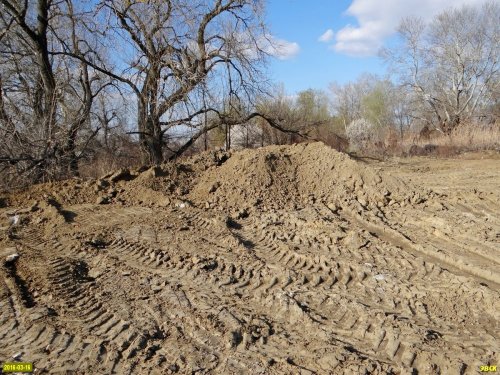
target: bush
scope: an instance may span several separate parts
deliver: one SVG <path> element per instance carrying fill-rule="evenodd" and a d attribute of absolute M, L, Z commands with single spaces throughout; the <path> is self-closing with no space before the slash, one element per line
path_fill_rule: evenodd
<path fill-rule="evenodd" d="M 356 149 L 366 148 L 366 146 L 374 141 L 375 130 L 373 125 L 364 118 L 360 118 L 351 122 L 347 127 L 346 132 L 347 137 L 351 146 Z"/>

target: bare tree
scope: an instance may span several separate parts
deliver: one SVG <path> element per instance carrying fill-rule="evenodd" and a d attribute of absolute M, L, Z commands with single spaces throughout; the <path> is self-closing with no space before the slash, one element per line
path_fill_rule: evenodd
<path fill-rule="evenodd" d="M 394 118 L 394 124 L 397 129 L 399 133 L 399 137 L 403 139 L 405 130 L 408 130 L 412 122 L 411 114 L 412 96 L 406 87 L 402 86 L 394 86 L 394 89 L 391 94 L 391 100 L 393 104 Z"/>
<path fill-rule="evenodd" d="M 488 2 L 479 9 L 468 6 L 446 11 L 436 17 L 429 24 L 425 24 L 421 19 L 411 18 L 404 19 L 398 29 L 402 43 L 391 50 L 383 50 L 383 55 L 395 70 L 399 72 L 403 84 L 410 86 L 435 117 L 442 131 L 449 133 L 463 121 L 469 120 L 478 115 L 491 103 L 494 92 L 498 90 L 499 79 L 500 33 L 500 6 L 494 2 Z"/>
<path fill-rule="evenodd" d="M 252 0 L 183 1 L 179 0 L 143 2 L 137 1 L 103 0 L 100 4 L 101 16 L 110 22 L 106 34 L 111 44 L 126 46 L 122 54 L 129 57 L 122 61 L 115 60 L 113 65 L 107 63 L 96 53 L 89 53 L 80 58 L 95 69 L 128 86 L 137 97 L 137 128 L 145 163 L 160 163 L 163 159 L 163 152 L 168 140 L 168 132 L 177 127 L 184 126 L 193 129 L 193 123 L 199 124 L 198 118 L 208 112 L 220 113 L 220 106 L 215 108 L 203 98 L 202 90 L 224 90 L 229 96 L 242 95 L 250 96 L 260 88 L 261 77 L 259 69 L 266 57 L 262 47 L 266 42 L 266 34 L 261 17 L 261 2 Z M 186 143 L 191 144 L 205 132 L 209 130 L 203 125 Z M 174 152 L 175 156 L 186 149 L 184 145 Z M 65 53 L 77 58 L 69 48 Z"/>
<path fill-rule="evenodd" d="M 333 109 L 335 114 L 342 121 L 345 130 L 352 121 L 363 117 L 363 99 L 371 89 L 374 83 L 378 81 L 378 78 L 372 75 L 364 74 L 358 78 L 355 82 L 350 82 L 344 85 L 342 85 L 335 83 L 330 84 L 330 92 L 332 93 Z"/>
<path fill-rule="evenodd" d="M 80 60 L 58 58 L 53 55 L 61 48 L 60 39 L 73 49 L 75 55 L 79 55 L 81 39 L 85 32 L 80 26 L 77 20 L 82 14 L 76 16 L 72 1 L 68 0 L 56 3 L 48 0 L 17 2 L 6 0 L 0 0 L 2 13 L 0 20 L 3 32 L 0 41 L 0 83 L 1 87 L 0 102 L 0 130 L 5 141 L 0 148 L 0 162 L 4 169 L 11 169 L 29 176 L 31 181 L 37 182 L 49 178 L 78 174 L 78 159 L 80 155 L 78 133 L 88 122 L 93 99 L 105 85 L 98 77 L 90 72 L 88 66 Z"/>
<path fill-rule="evenodd" d="M 291 143 L 295 140 L 303 136 L 302 132 L 303 130 L 300 122 L 298 116 L 293 98 L 286 94 L 282 85 L 275 87 L 271 95 L 267 96 L 261 96 L 257 104 L 257 111 L 266 114 L 267 117 L 272 118 L 278 121 L 286 131 L 283 131 L 272 126 L 263 118 L 257 118 L 255 121 L 260 130 L 261 139 L 260 140 L 260 146 L 271 144 L 284 144 Z"/>

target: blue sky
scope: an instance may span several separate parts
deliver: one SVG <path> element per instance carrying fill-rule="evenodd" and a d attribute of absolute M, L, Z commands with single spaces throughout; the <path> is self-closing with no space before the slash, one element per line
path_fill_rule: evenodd
<path fill-rule="evenodd" d="M 427 19 L 453 6 L 470 5 L 479 5 L 488 0 L 311 0 L 268 0 L 266 19 L 273 37 L 281 42 L 282 50 L 280 57 L 271 59 L 270 70 L 271 78 L 276 82 L 283 83 L 287 92 L 291 94 L 310 88 L 314 88 L 327 90 L 330 83 L 335 81 L 341 83 L 355 80 L 361 74 L 365 72 L 385 75 L 385 66 L 377 56 L 378 49 L 395 38 L 395 30 L 401 19 L 407 16 L 417 16 Z M 324 34 L 323 41 L 318 40 Z"/>
<path fill-rule="evenodd" d="M 328 43 L 318 41 L 319 37 L 329 29 L 338 30 L 347 24 L 357 22 L 354 18 L 344 14 L 350 5 L 350 1 L 314 0 L 309 1 L 299 0 L 270 0 L 267 7 L 267 18 L 271 32 L 277 38 L 297 43 L 300 49 L 296 54 L 285 59 L 272 59 L 270 69 L 273 80 L 284 83 L 286 91 L 292 93 L 310 88 L 327 89 L 330 82 L 336 81 L 342 83 L 355 80 L 357 76 L 364 72 L 383 73 L 383 65 L 377 57 L 351 57 L 334 51 Z"/>

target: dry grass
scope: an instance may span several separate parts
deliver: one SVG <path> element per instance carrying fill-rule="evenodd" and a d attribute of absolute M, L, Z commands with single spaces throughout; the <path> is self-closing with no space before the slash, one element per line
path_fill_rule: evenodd
<path fill-rule="evenodd" d="M 500 150 L 500 124 L 497 123 L 489 125 L 466 124 L 454 130 L 449 136 L 437 131 L 432 132 L 430 137 L 422 137 L 417 133 L 407 133 L 403 139 L 399 141 L 397 145 L 392 146 L 388 153 L 397 154 L 405 154 L 409 156 L 418 155 L 430 155 L 444 157 L 450 156 L 469 151 L 492 150 Z"/>
<path fill-rule="evenodd" d="M 500 125 L 482 126 L 466 125 L 456 129 L 450 136 L 441 135 L 432 139 L 430 143 L 440 146 L 453 146 L 460 149 L 469 150 L 494 149 L 500 147 Z"/>
<path fill-rule="evenodd" d="M 421 136 L 418 132 L 406 132 L 402 138 L 396 130 L 392 129 L 386 130 L 385 133 L 375 137 L 376 141 L 366 142 L 360 149 L 356 150 L 351 149 L 351 153 L 363 157 L 372 157 L 381 158 L 393 156 L 423 156 L 450 157 L 464 152 L 488 150 L 496 150 L 500 151 L 500 123 L 486 125 L 465 124 L 454 130 L 451 135 L 446 135 L 436 130 L 431 131 L 428 137 Z"/>
<path fill-rule="evenodd" d="M 139 166 L 140 162 L 140 156 L 137 149 L 132 149 L 125 154 L 115 154 L 103 151 L 97 153 L 90 159 L 81 161 L 79 167 L 80 176 L 83 178 L 99 178 L 113 171 L 123 168 L 134 168 Z"/>

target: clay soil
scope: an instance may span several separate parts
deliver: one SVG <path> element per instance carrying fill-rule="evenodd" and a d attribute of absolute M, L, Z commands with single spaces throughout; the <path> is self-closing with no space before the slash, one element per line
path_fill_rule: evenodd
<path fill-rule="evenodd" d="M 318 143 L 274 147 L 230 153 L 208 152 L 179 162 L 135 171 L 121 170 L 97 180 L 73 180 L 34 186 L 29 190 L 0 194 L 0 361 L 32 361 L 38 373 L 121 374 L 478 374 L 481 365 L 500 365 L 499 289 L 500 281 L 500 159 L 498 153 L 466 154 L 454 159 L 413 158 L 384 161 L 356 160 Z"/>

